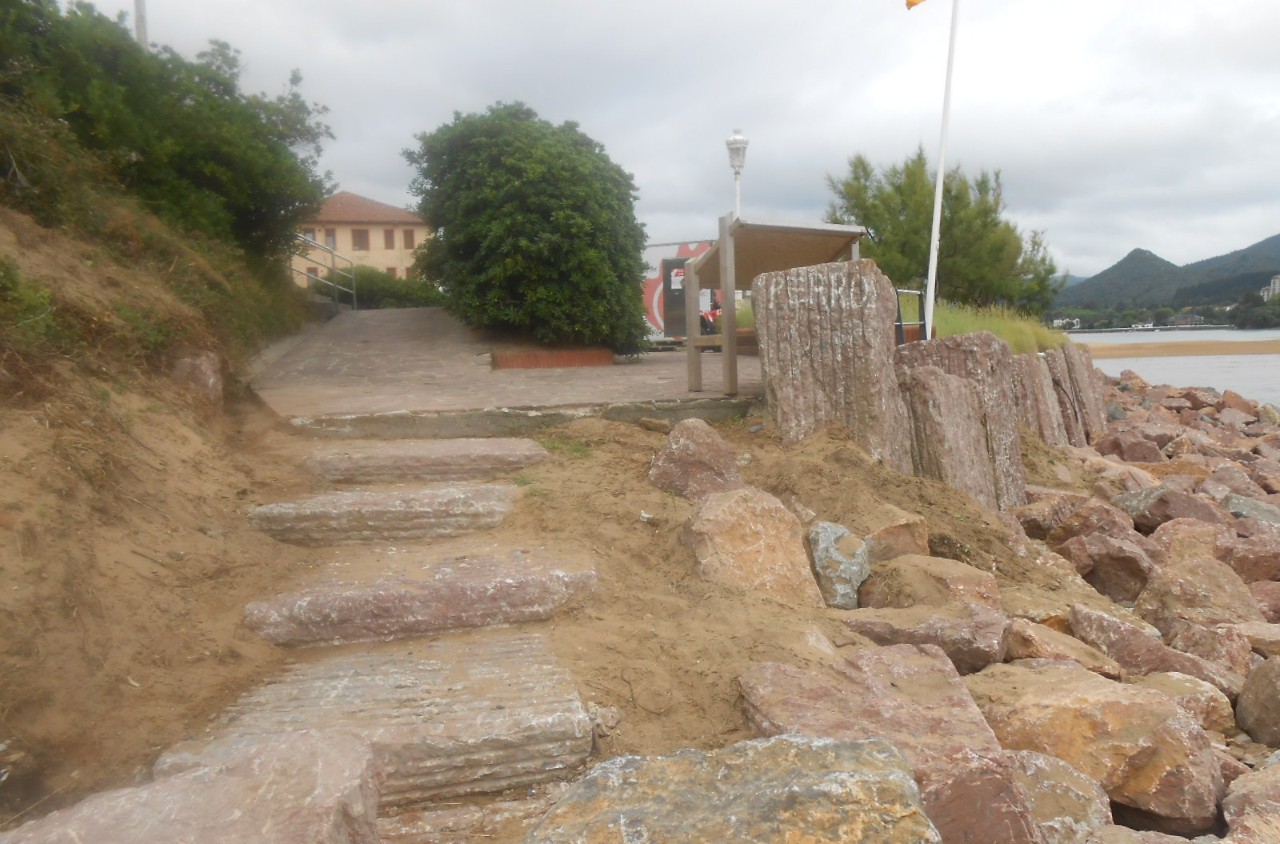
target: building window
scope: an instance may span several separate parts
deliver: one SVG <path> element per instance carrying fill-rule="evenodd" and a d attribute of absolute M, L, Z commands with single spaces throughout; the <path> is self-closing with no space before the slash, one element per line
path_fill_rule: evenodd
<path fill-rule="evenodd" d="M 307 267 L 307 275 L 313 278 L 319 278 L 319 271 L 317 267 Z"/>
<path fill-rule="evenodd" d="M 394 229 L 384 229 L 384 250 L 395 250 L 395 233 Z"/>
<path fill-rule="evenodd" d="M 405 229 L 403 233 L 404 249 L 413 249 L 415 246 L 415 233 L 413 229 Z"/>
<path fill-rule="evenodd" d="M 397 277 L 397 267 L 387 267 L 385 272 L 393 278 Z"/>
<path fill-rule="evenodd" d="M 365 229 L 352 229 L 352 245 L 353 251 L 369 251 L 370 245 L 369 230 Z"/>
<path fill-rule="evenodd" d="M 303 236 L 309 240 L 314 241 L 316 236 L 316 232 L 314 228 L 303 228 Z"/>
<path fill-rule="evenodd" d="M 336 249 L 336 230 L 332 228 L 327 228 L 325 231 L 325 246 L 330 249 Z"/>

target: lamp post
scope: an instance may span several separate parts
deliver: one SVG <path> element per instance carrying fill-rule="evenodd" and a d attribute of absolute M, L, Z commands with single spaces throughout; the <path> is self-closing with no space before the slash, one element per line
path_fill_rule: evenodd
<path fill-rule="evenodd" d="M 746 152 L 749 141 L 742 133 L 741 129 L 735 129 L 732 136 L 725 142 L 728 150 L 730 165 L 734 173 L 735 191 L 735 201 L 734 212 L 735 218 L 740 217 L 741 201 L 741 173 L 745 163 Z"/>

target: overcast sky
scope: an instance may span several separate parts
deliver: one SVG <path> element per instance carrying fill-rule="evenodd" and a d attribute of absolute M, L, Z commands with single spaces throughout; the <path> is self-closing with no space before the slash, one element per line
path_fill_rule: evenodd
<path fill-rule="evenodd" d="M 936 164 L 952 0 L 928 0 L 908 13 L 900 0 L 362 0 L 145 0 L 149 39 L 192 57 L 215 37 L 241 50 L 245 91 L 279 93 L 293 67 L 302 71 L 304 95 L 327 106 L 336 139 L 327 145 L 323 163 L 343 189 L 407 207 L 411 173 L 400 153 L 421 133 L 498 101 L 524 101 L 552 123 L 574 120 L 637 180 L 639 215 L 653 243 L 714 237 L 717 216 L 733 208 L 733 182 L 723 141 L 738 127 L 751 140 L 743 177 L 743 218 L 819 222 L 831 198 L 825 176 L 845 173 L 849 156 L 860 151 L 878 165 L 898 164 L 921 144 Z M 1275 0 L 960 0 L 948 161 L 968 172 L 1001 169 L 1009 217 L 1024 230 L 1042 230 L 1060 270 L 1093 275 L 1140 246 L 1180 264 L 1241 248 L 1280 231 L 1280 8 Z M 133 17 L 135 0 L 99 0 L 99 11 Z"/>

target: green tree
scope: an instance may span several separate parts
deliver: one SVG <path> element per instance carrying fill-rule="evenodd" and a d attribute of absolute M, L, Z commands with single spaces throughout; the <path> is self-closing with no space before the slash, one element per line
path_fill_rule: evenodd
<path fill-rule="evenodd" d="M 8 0 L 0 6 L 0 107 L 63 122 L 82 146 L 109 167 L 120 184 L 143 199 L 151 209 L 184 230 L 233 241 L 254 256 L 275 256 L 288 244 L 298 223 L 318 206 L 328 188 L 328 178 L 317 172 L 319 142 L 332 134 L 322 122 L 323 108 L 306 102 L 297 90 L 301 80 L 296 71 L 279 97 L 245 96 L 239 89 L 239 55 L 229 45 L 216 41 L 192 63 L 166 47 L 151 53 L 141 48 L 119 22 L 111 21 L 85 2 L 71 2 L 63 13 L 53 0 Z"/>
<path fill-rule="evenodd" d="M 981 306 L 1004 305 L 1036 316 L 1045 313 L 1065 281 L 1048 255 L 1042 232 L 1023 233 L 1003 216 L 1005 210 L 1000 174 L 983 172 L 972 181 L 957 167 L 950 171 L 945 179 L 937 281 L 938 296 L 951 302 Z M 878 171 L 861 153 L 849 159 L 849 172 L 842 180 L 828 175 L 828 186 L 835 196 L 826 216 L 831 223 L 857 223 L 870 230 L 871 238 L 863 242 L 862 254 L 873 259 L 898 286 L 922 289 L 927 275 L 935 179 L 922 148 L 902 163 Z"/>
<path fill-rule="evenodd" d="M 420 147 L 403 153 L 417 172 L 410 189 L 419 199 L 418 211 L 434 232 L 419 253 L 417 271 L 441 286 L 449 309 L 470 325 L 526 333 L 543 343 L 572 342 L 602 344 L 624 354 L 644 347 L 646 333 L 641 296 L 645 234 L 634 213 L 636 191 L 632 177 L 608 158 L 602 146 L 581 132 L 573 122 L 552 126 L 523 103 L 497 103 L 481 114 L 455 114 L 452 122 L 417 136 Z"/>

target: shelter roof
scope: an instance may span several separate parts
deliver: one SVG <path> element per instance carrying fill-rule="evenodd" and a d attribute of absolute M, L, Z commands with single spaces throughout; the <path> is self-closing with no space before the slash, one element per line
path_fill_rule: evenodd
<path fill-rule="evenodd" d="M 734 248 L 735 289 L 749 289 L 752 281 L 759 274 L 831 262 L 848 257 L 853 247 L 865 234 L 865 229 L 849 225 L 754 222 L 739 218 L 729 226 Z M 718 242 L 692 262 L 698 276 L 700 287 L 704 289 L 719 288 L 721 247 Z"/>

